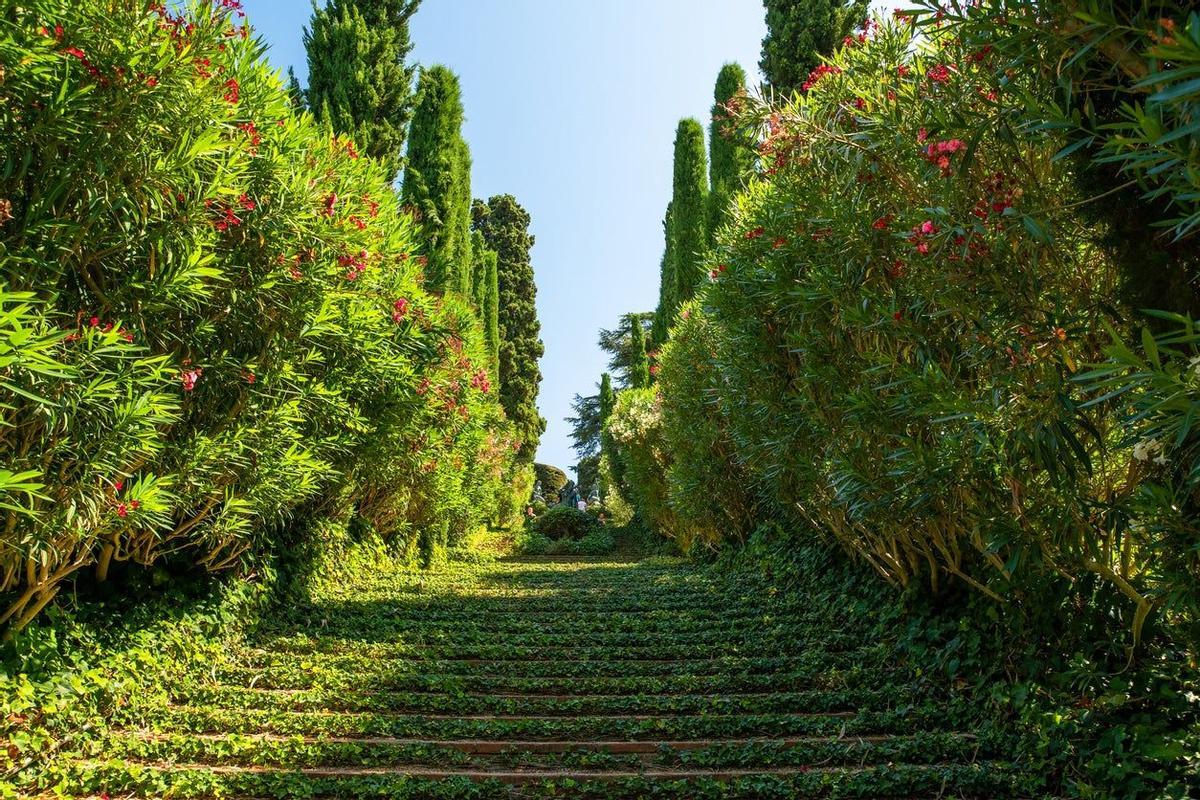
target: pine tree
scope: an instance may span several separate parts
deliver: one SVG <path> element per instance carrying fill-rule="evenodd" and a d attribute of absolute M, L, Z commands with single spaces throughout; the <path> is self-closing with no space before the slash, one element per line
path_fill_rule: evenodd
<path fill-rule="evenodd" d="M 760 67 L 769 85 L 777 92 L 788 95 L 799 89 L 809 74 L 820 62 L 821 56 L 828 56 L 865 16 L 870 0 L 781 0 L 764 0 L 768 34 L 763 40 Z"/>
<path fill-rule="evenodd" d="M 360 152 L 385 162 L 393 176 L 400 172 L 405 135 L 412 110 L 414 67 L 405 63 L 413 45 L 409 36 L 409 21 L 421 0 L 330 0 L 324 7 L 314 5 L 313 16 L 303 35 L 309 69 L 309 85 L 306 95 L 308 108 L 336 132 L 353 138 Z"/>
<path fill-rule="evenodd" d="M 644 329 L 640 319 L 637 315 L 629 315 L 631 338 L 632 364 L 630 370 L 629 385 L 633 388 L 644 388 L 650 385 L 651 377 Z"/>
<path fill-rule="evenodd" d="M 708 186 L 705 145 L 703 128 L 697 120 L 689 118 L 679 121 L 674 146 L 674 187 L 669 216 L 671 267 L 674 279 L 674 292 L 668 309 L 668 319 L 672 319 L 680 304 L 692 297 L 703 276 L 702 263 L 707 246 Z"/>
<path fill-rule="evenodd" d="M 445 66 L 434 66 L 422 70 L 418 90 L 418 98 L 408 142 L 408 157 L 401 193 L 403 201 L 419 212 L 428 249 L 427 285 L 433 290 L 456 291 L 469 297 L 471 268 L 470 247 L 470 152 L 461 135 L 463 112 L 458 78 Z"/>
<path fill-rule="evenodd" d="M 751 169 L 754 161 L 753 144 L 745 136 L 728 124 L 729 106 L 738 102 L 737 98 L 745 92 L 746 76 L 741 66 L 735 63 L 726 63 L 720 71 L 715 86 L 709 136 L 710 156 L 709 160 L 710 176 L 709 214 L 707 228 L 710 248 L 732 198 L 739 188 L 744 177 Z"/>
<path fill-rule="evenodd" d="M 535 239 L 529 232 L 530 216 L 510 194 L 491 197 L 487 202 L 475 201 L 472 208 L 473 227 L 482 234 L 487 246 L 497 254 L 500 400 L 509 419 L 524 440 L 518 457 L 531 464 L 546 422 L 538 412 L 536 404 L 541 378 L 538 362 L 544 351 L 536 309 L 536 287 L 529 254 Z"/>

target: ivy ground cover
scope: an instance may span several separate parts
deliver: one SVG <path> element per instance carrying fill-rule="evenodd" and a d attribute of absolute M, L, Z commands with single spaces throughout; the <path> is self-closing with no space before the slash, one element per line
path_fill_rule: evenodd
<path fill-rule="evenodd" d="M 351 580 L 325 583 L 223 648 L 216 660 L 196 660 L 161 691 L 134 692 L 112 704 L 108 732 L 69 747 L 28 789 L 60 797 L 938 797 L 1038 797 L 1003 731 L 977 723 L 969 704 L 918 676 L 887 641 L 862 636 L 857 618 L 807 606 L 788 593 L 771 593 L 702 567 L 664 558 L 637 562 L 550 557 L 451 565 L 439 571 L 361 572 Z"/>

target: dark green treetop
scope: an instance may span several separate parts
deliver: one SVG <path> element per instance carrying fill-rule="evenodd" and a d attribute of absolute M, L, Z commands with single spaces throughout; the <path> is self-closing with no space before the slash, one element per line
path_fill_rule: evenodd
<path fill-rule="evenodd" d="M 422 69 L 418 87 L 418 97 L 408 143 L 408 156 L 401 193 L 403 201 L 418 211 L 428 247 L 427 285 L 434 290 L 459 292 L 469 297 L 472 264 L 470 253 L 470 154 L 462 135 L 463 109 L 458 77 L 447 68 L 440 65 Z"/>
<path fill-rule="evenodd" d="M 707 161 L 703 127 L 697 120 L 690 118 L 679 121 L 674 146 L 674 186 L 670 210 L 671 264 L 675 287 L 668 309 L 668 319 L 672 318 L 681 303 L 692 297 L 704 274 L 702 265 L 707 248 L 708 188 Z"/>
<path fill-rule="evenodd" d="M 810 73 L 820 62 L 821 56 L 830 55 L 834 50 L 865 16 L 870 0 L 764 0 L 768 33 L 763 40 L 761 58 L 759 65 L 768 84 L 777 92 L 789 95 L 800 88 Z"/>
<path fill-rule="evenodd" d="M 509 420 L 513 423 L 522 439 L 521 458 L 531 463 L 546 422 L 538 412 L 536 402 L 542 376 L 538 362 L 544 351 L 536 308 L 536 288 L 530 254 L 535 239 L 529 232 L 530 216 L 511 195 L 492 196 L 486 203 L 476 200 L 472 207 L 473 228 L 482 234 L 487 246 L 497 254 L 499 323 L 500 399 Z"/>
<path fill-rule="evenodd" d="M 309 70 L 306 98 L 308 108 L 334 131 L 352 138 L 362 154 L 376 158 L 387 164 L 393 176 L 400 171 L 405 137 L 412 110 L 414 67 L 405 62 L 412 48 L 409 32 L 409 21 L 421 0 L 330 0 L 323 8 L 314 2 L 312 18 L 303 35 Z M 297 81 L 292 92 L 300 87 Z"/>
<path fill-rule="evenodd" d="M 709 149 L 710 190 L 708 232 L 710 247 L 723 219 L 731 199 L 741 185 L 743 178 L 754 167 L 754 144 L 747 135 L 729 123 L 729 116 L 745 93 L 746 75 L 741 66 L 735 63 L 727 63 L 720 70 L 715 87 L 709 134 Z"/>

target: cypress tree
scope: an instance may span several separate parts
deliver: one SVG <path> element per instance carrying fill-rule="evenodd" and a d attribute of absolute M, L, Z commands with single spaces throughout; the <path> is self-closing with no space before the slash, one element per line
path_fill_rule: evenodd
<path fill-rule="evenodd" d="M 426 276 L 430 289 L 470 294 L 470 159 L 469 150 L 461 135 L 463 110 L 458 79 L 448 68 L 439 65 L 422 70 L 419 83 L 417 104 L 408 142 L 408 158 L 401 192 L 402 200 L 419 211 L 428 248 L 429 263 Z"/>
<path fill-rule="evenodd" d="M 629 380 L 629 385 L 633 388 L 644 388 L 650 385 L 650 375 L 645 334 L 641 319 L 636 315 L 629 315 L 630 333 L 631 364 Z"/>
<path fill-rule="evenodd" d="M 414 67 L 406 64 L 412 45 L 409 35 L 409 21 L 421 0 L 330 0 L 323 8 L 314 4 L 313 16 L 303 35 L 309 69 L 307 104 L 317 117 L 336 132 L 353 138 L 360 152 L 385 162 L 394 177 L 400 171 L 405 135 L 412 109 Z"/>
<path fill-rule="evenodd" d="M 523 441 L 518 457 L 531 464 L 546 422 L 538 412 L 536 403 L 541 377 L 538 362 L 544 351 L 536 309 L 536 287 L 529 254 L 535 239 L 529 232 L 530 216 L 510 194 L 491 197 L 487 202 L 475 201 L 472 211 L 474 229 L 480 232 L 488 247 L 497 254 L 500 401 Z"/>
<path fill-rule="evenodd" d="M 450 229 L 453 233 L 453 244 L 454 250 L 449 256 L 451 267 L 447 274 L 456 275 L 457 280 L 448 280 L 448 285 L 453 287 L 457 283 L 457 290 L 465 297 L 470 297 L 472 292 L 473 240 L 471 233 L 471 174 L 472 161 L 469 147 L 460 135 L 454 160 L 454 172 L 453 181 L 454 193 L 450 207 Z"/>
<path fill-rule="evenodd" d="M 623 479 L 623 471 L 615 443 L 607 428 L 607 423 L 615 408 L 616 396 L 609 373 L 603 373 L 599 393 L 599 400 L 601 435 L 601 500 L 607 502 L 613 487 L 609 486 L 604 474 L 606 465 L 615 482 L 618 486 Z"/>
<path fill-rule="evenodd" d="M 674 259 L 672 243 L 673 239 L 671 227 L 672 210 L 670 202 L 663 219 L 664 244 L 664 254 L 660 263 L 660 282 L 659 301 L 656 308 L 652 326 L 651 339 L 657 348 L 666 342 L 671 321 L 678 302 L 675 296 Z"/>
<path fill-rule="evenodd" d="M 306 109 L 307 105 L 304 92 L 295 73 L 293 68 L 289 66 L 287 72 L 286 91 L 293 110 L 297 112 L 302 112 Z"/>
<path fill-rule="evenodd" d="M 690 118 L 679 121 L 674 146 L 674 187 L 669 216 L 671 267 L 674 279 L 674 290 L 667 312 L 669 321 L 682 302 L 692 297 L 703 275 L 702 263 L 707 246 L 708 186 L 705 145 L 703 128 L 697 120 Z"/>
<path fill-rule="evenodd" d="M 726 63 L 720 71 L 715 86 L 709 136 L 710 156 L 709 160 L 710 184 L 708 231 L 710 248 L 732 197 L 740 186 L 744 176 L 751 170 L 754 161 L 753 144 L 743 135 L 728 125 L 729 105 L 745 92 L 746 76 L 741 66 L 735 63 Z"/>
<path fill-rule="evenodd" d="M 471 234 L 472 267 L 471 274 L 471 289 L 468 295 L 477 310 L 482 310 L 484 302 L 486 276 L 487 270 L 486 256 L 487 248 L 480 232 L 473 230 Z"/>
<path fill-rule="evenodd" d="M 865 16 L 870 0 L 764 0 L 768 33 L 762 43 L 761 59 L 759 65 L 768 83 L 775 91 L 789 95 L 800 88 L 811 71 L 820 63 L 821 57 L 830 55 L 834 50 Z"/>
<path fill-rule="evenodd" d="M 486 271 L 484 276 L 483 299 L 480 311 L 484 327 L 485 339 L 490 359 L 490 369 L 495 383 L 500 386 L 499 360 L 500 356 L 498 265 L 497 253 L 490 250 L 484 250 Z"/>

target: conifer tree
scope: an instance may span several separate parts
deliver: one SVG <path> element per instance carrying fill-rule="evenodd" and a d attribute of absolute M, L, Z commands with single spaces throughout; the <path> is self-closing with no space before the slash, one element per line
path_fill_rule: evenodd
<path fill-rule="evenodd" d="M 400 171 L 405 136 L 412 109 L 414 68 L 405 62 L 413 46 L 409 36 L 409 21 L 421 0 L 330 0 L 324 7 L 315 5 L 312 18 L 303 35 L 309 69 L 309 85 L 306 95 L 308 108 L 334 131 L 353 138 L 360 152 L 385 162 L 394 177 Z"/>
<path fill-rule="evenodd" d="M 299 112 L 303 112 L 307 107 L 304 91 L 301 86 L 293 68 L 289 66 L 287 72 L 286 88 L 289 100 L 294 111 Z"/>
<path fill-rule="evenodd" d="M 650 385 L 651 380 L 644 327 L 638 315 L 629 315 L 631 342 L 632 360 L 629 378 L 629 385 L 633 388 L 644 388 Z"/>
<path fill-rule="evenodd" d="M 480 232 L 472 229 L 471 234 L 472 268 L 471 273 L 471 289 L 468 296 L 477 309 L 482 310 L 484 303 L 485 285 L 487 268 L 486 257 L 487 247 Z"/>
<path fill-rule="evenodd" d="M 473 251 L 475 263 L 481 265 L 478 274 L 479 285 L 476 290 L 479 313 L 484 333 L 484 337 L 489 356 L 489 369 L 494 383 L 499 388 L 499 356 L 500 348 L 499 315 L 498 260 L 496 252 L 486 248 L 480 232 L 474 232 L 478 239 L 473 241 Z"/>
<path fill-rule="evenodd" d="M 433 290 L 454 291 L 469 296 L 472 261 L 470 257 L 470 152 L 461 135 L 463 112 L 458 78 L 447 68 L 441 65 L 422 69 L 418 89 L 418 98 L 408 142 L 408 156 L 401 193 L 403 201 L 416 209 L 420 216 L 428 249 L 427 285 Z"/>
<path fill-rule="evenodd" d="M 675 289 L 671 221 L 671 206 L 669 202 L 663 221 L 664 243 L 664 252 L 660 265 L 660 280 L 659 301 L 655 311 L 650 339 L 657 348 L 666 342 L 671 321 L 678 303 L 675 297 Z"/>
<path fill-rule="evenodd" d="M 704 134 L 701 124 L 695 119 L 689 118 L 679 121 L 674 146 L 674 186 L 668 223 L 674 289 L 670 305 L 666 308 L 669 323 L 681 303 L 692 297 L 703 275 L 702 262 L 707 249 L 708 183 Z"/>
<path fill-rule="evenodd" d="M 728 124 L 730 107 L 737 104 L 739 96 L 745 93 L 746 75 L 741 66 L 735 63 L 726 63 L 720 71 L 715 86 L 709 136 L 710 156 L 709 160 L 710 180 L 709 213 L 707 229 L 710 248 L 732 197 L 739 188 L 744 177 L 752 168 L 754 159 L 753 144 L 745 136 Z"/>
<path fill-rule="evenodd" d="M 788 95 L 801 88 L 808 75 L 820 62 L 821 56 L 828 56 L 865 16 L 870 0 L 764 0 L 768 35 L 763 39 L 760 67 L 769 85 L 777 92 Z"/>
<path fill-rule="evenodd" d="M 507 416 L 522 437 L 522 447 L 518 457 L 531 464 L 546 423 L 535 406 L 542 375 L 538 362 L 544 351 L 536 309 L 536 287 L 529 254 L 535 239 L 529 232 L 530 216 L 511 195 L 497 195 L 485 202 L 475 201 L 472 208 L 473 227 L 482 234 L 487 246 L 497 253 L 500 399 Z"/>
<path fill-rule="evenodd" d="M 601 434 L 600 439 L 601 444 L 600 451 L 602 462 L 600 488 L 602 501 L 606 501 L 612 488 L 608 484 L 605 473 L 610 471 L 613 478 L 619 484 L 622 478 L 622 472 L 617 454 L 616 447 L 611 435 L 607 430 L 607 423 L 615 408 L 616 400 L 616 393 L 613 387 L 610 374 L 606 372 L 602 376 L 599 392 L 599 418 Z"/>

